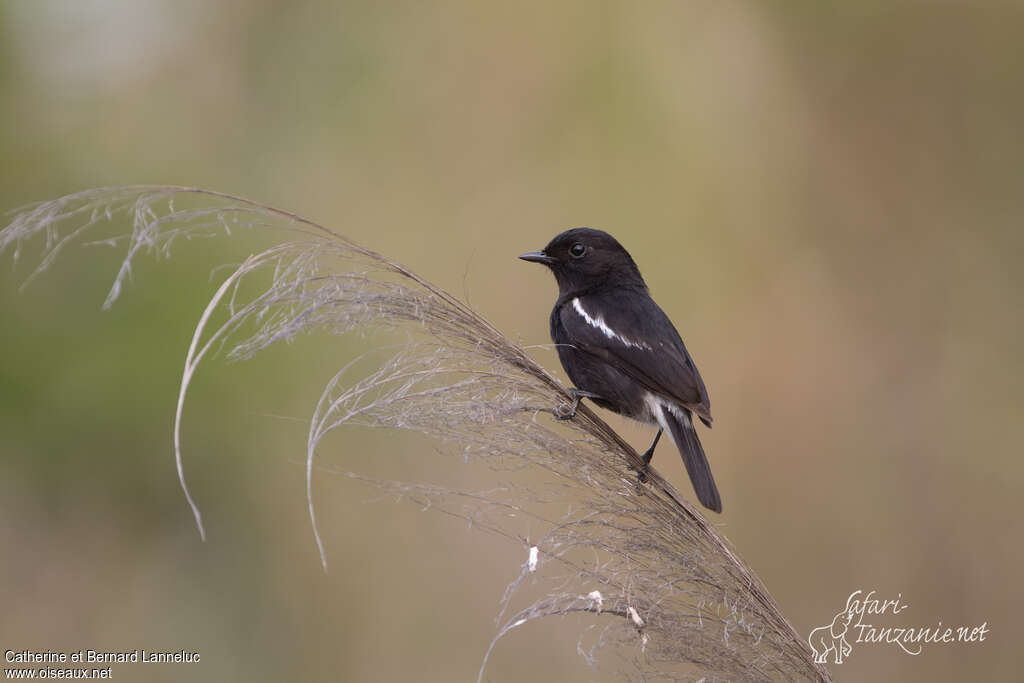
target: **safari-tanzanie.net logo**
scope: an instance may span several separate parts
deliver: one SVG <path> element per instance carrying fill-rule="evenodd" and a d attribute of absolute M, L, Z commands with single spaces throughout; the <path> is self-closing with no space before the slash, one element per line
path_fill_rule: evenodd
<path fill-rule="evenodd" d="M 909 605 L 903 601 L 901 592 L 895 599 L 883 599 L 876 597 L 876 591 L 872 590 L 865 595 L 861 588 L 848 595 L 845 608 L 838 612 L 830 623 L 811 630 L 808 641 L 817 663 L 826 663 L 830 656 L 835 664 L 840 664 L 852 654 L 853 644 L 887 644 L 899 647 L 909 655 L 920 655 L 926 645 L 966 644 L 983 642 L 989 632 L 987 622 L 974 626 L 946 626 L 940 621 L 935 626 L 915 626 L 893 625 L 887 623 L 908 609 Z"/>

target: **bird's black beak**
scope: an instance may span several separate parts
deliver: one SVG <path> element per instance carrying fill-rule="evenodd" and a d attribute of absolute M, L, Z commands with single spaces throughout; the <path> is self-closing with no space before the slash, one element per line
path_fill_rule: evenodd
<path fill-rule="evenodd" d="M 549 265 L 555 262 L 555 259 L 547 255 L 542 251 L 532 251 L 520 255 L 519 258 L 525 261 L 541 263 L 544 264 Z"/>

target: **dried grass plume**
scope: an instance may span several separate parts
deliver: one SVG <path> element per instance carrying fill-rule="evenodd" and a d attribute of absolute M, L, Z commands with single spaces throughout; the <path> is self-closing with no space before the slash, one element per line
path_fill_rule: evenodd
<path fill-rule="evenodd" d="M 469 458 L 513 463 L 546 471 L 552 485 L 534 489 L 500 485 L 484 493 L 451 490 L 426 484 L 373 481 L 375 485 L 472 521 L 475 526 L 523 544 L 525 559 L 518 578 L 508 587 L 492 647 L 481 655 L 480 680 L 485 676 L 487 658 L 503 634 L 542 617 L 580 612 L 595 615 L 599 636 L 579 653 L 593 663 L 609 647 L 626 654 L 627 677 L 643 680 L 831 680 L 761 583 L 721 535 L 652 468 L 648 483 L 641 487 L 628 466 L 640 464 L 639 456 L 620 436 L 584 405 L 573 420 L 559 423 L 551 416 L 570 400 L 564 387 L 521 348 L 461 301 L 416 275 L 413 271 L 302 217 L 241 198 L 191 187 L 133 186 L 90 190 L 19 209 L 0 234 L 0 253 L 12 249 L 16 262 L 23 258 L 26 244 L 42 240 L 42 252 L 25 284 L 51 266 L 58 254 L 74 242 L 103 243 L 125 251 L 104 307 L 116 302 L 140 252 L 169 257 L 173 246 L 189 238 L 234 234 L 239 229 L 273 230 L 286 241 L 244 260 L 225 279 L 201 315 L 188 351 L 180 389 L 173 437 L 180 483 L 202 534 L 202 518 L 186 486 L 180 430 L 189 384 L 201 361 L 212 351 L 227 348 L 229 358 L 246 359 L 271 345 L 314 330 L 336 334 L 382 326 L 409 330 L 411 341 L 381 360 L 377 354 L 353 361 L 329 377 L 311 419 L 306 448 L 306 491 L 315 540 L 324 558 L 312 493 L 313 463 L 324 436 L 343 425 L 358 424 L 415 431 L 449 444 L 449 451 Z M 543 596 L 515 610 L 517 591 L 526 579 L 542 578 Z M 509 512 L 529 519 L 543 534 L 529 542 L 515 532 Z M 118 225 L 118 217 L 131 221 L 131 233 L 113 237 L 91 235 L 102 225 Z M 571 495 L 572 505 L 557 505 Z"/>

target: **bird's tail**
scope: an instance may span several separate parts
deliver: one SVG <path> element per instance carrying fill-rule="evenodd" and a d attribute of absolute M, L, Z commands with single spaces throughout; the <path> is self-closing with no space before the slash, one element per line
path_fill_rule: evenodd
<path fill-rule="evenodd" d="M 698 498 L 702 505 L 718 513 L 722 511 L 721 499 L 712 475 L 708 460 L 704 452 L 693 424 L 690 411 L 682 407 L 670 409 L 665 405 L 660 411 L 664 422 L 662 426 L 667 428 L 681 455 L 686 469 Z"/>

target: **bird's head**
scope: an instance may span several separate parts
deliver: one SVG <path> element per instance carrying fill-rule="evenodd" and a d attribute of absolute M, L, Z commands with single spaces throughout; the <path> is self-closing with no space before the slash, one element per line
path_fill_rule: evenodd
<path fill-rule="evenodd" d="M 575 228 L 561 233 L 551 240 L 543 250 L 522 254 L 519 258 L 528 261 L 542 263 L 553 271 L 562 295 L 574 295 L 605 287 L 630 286 L 646 287 L 641 275 L 629 253 L 609 233 L 589 228 Z"/>

